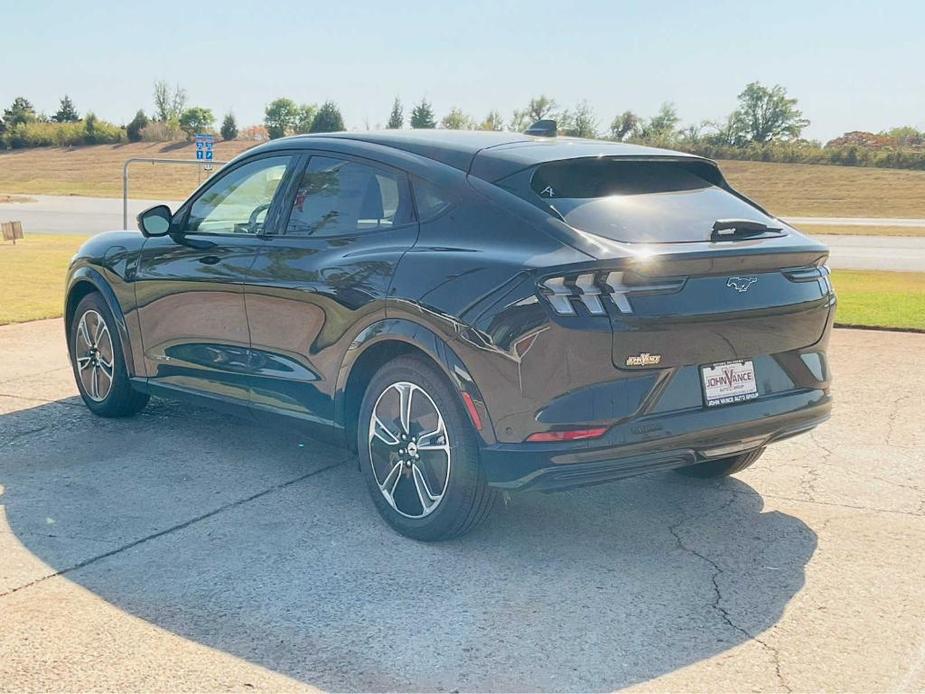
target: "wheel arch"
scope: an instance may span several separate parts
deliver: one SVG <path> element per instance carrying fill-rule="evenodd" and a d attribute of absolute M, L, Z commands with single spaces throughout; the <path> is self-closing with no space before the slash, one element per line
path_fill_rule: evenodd
<path fill-rule="evenodd" d="M 457 354 L 445 340 L 427 327 L 404 319 L 385 319 L 369 326 L 360 333 L 350 346 L 339 370 L 335 398 L 335 417 L 344 429 L 347 446 L 355 449 L 357 420 L 366 386 L 374 373 L 387 362 L 401 355 L 416 354 L 435 364 L 460 395 L 460 399 L 480 439 L 486 444 L 495 443 L 495 434 L 487 408 L 473 378 Z"/>
<path fill-rule="evenodd" d="M 76 270 L 70 278 L 65 298 L 64 315 L 65 337 L 70 350 L 70 334 L 76 308 L 82 299 L 93 292 L 99 293 L 114 317 L 120 340 L 124 361 L 130 376 L 134 376 L 134 366 L 131 341 L 124 313 L 115 293 L 102 275 L 94 269 L 85 266 Z"/>

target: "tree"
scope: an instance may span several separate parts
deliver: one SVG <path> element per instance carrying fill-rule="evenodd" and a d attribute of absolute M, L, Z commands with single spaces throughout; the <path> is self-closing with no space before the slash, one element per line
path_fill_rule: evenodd
<path fill-rule="evenodd" d="M 270 139 L 276 139 L 292 133 L 300 115 L 300 109 L 293 101 L 287 98 L 278 98 L 269 104 L 265 110 L 265 118 L 264 122 Z"/>
<path fill-rule="evenodd" d="M 333 101 L 327 101 L 319 108 L 311 126 L 310 132 L 315 133 L 333 132 L 345 130 L 344 122 L 339 109 Z"/>
<path fill-rule="evenodd" d="M 52 120 L 59 123 L 72 122 L 78 122 L 80 117 L 72 101 L 68 95 L 65 95 L 60 101 L 59 110 L 52 116 Z"/>
<path fill-rule="evenodd" d="M 143 110 L 138 110 L 130 123 L 126 127 L 126 133 L 130 142 L 138 142 L 142 140 L 142 131 L 148 124 L 149 120 Z"/>
<path fill-rule="evenodd" d="M 623 141 L 634 136 L 638 135 L 640 124 L 640 119 L 636 114 L 628 110 L 623 113 L 615 117 L 610 126 L 611 138 L 618 141 Z"/>
<path fill-rule="evenodd" d="M 16 97 L 10 107 L 4 111 L 3 118 L 8 129 L 18 125 L 34 122 L 39 119 L 31 103 L 23 97 Z"/>
<path fill-rule="evenodd" d="M 294 128 L 295 134 L 304 134 L 312 132 L 312 128 L 318 109 L 314 104 L 305 104 L 300 107 Z"/>
<path fill-rule="evenodd" d="M 413 107 L 410 123 L 412 128 L 421 129 L 432 129 L 436 127 L 436 122 L 434 113 L 431 105 L 426 99 L 422 99 L 420 103 Z"/>
<path fill-rule="evenodd" d="M 186 105 L 187 95 L 186 91 L 177 84 L 172 91 L 168 84 L 164 81 L 155 81 L 154 88 L 155 120 L 164 122 L 172 120 L 178 120 L 184 111 Z"/>
<path fill-rule="evenodd" d="M 758 82 L 752 82 L 738 95 L 739 107 L 730 115 L 730 121 L 735 137 L 747 141 L 761 143 L 799 138 L 803 129 L 810 123 L 796 107 L 797 99 L 788 97 L 785 88 L 779 84 L 768 89 Z"/>
<path fill-rule="evenodd" d="M 520 132 L 525 130 L 538 120 L 549 119 L 557 120 L 557 125 L 563 114 L 556 112 L 557 106 L 555 100 L 545 95 L 541 95 L 531 99 L 525 110 L 514 110 L 511 126 L 512 130 Z"/>
<path fill-rule="evenodd" d="M 666 142 L 671 141 L 676 136 L 680 118 L 673 104 L 667 102 L 662 104 L 658 113 L 642 125 L 640 136 L 644 139 L 649 141 Z"/>
<path fill-rule="evenodd" d="M 566 131 L 568 135 L 576 137 L 587 138 L 593 138 L 597 136 L 597 118 L 587 100 L 583 100 L 578 105 L 569 125 L 569 129 Z"/>
<path fill-rule="evenodd" d="M 474 120 L 457 107 L 453 107 L 447 115 L 442 119 L 441 124 L 445 129 L 462 130 L 474 129 L 475 125 Z"/>
<path fill-rule="evenodd" d="M 502 131 L 504 125 L 502 115 L 496 110 L 492 110 L 479 125 L 477 129 L 485 131 Z"/>
<path fill-rule="evenodd" d="M 392 110 L 386 127 L 389 129 L 402 129 L 404 122 L 403 108 L 400 99 L 396 96 L 393 102 Z"/>
<path fill-rule="evenodd" d="M 220 130 L 220 133 L 223 140 L 228 141 L 236 139 L 238 135 L 238 130 L 235 118 L 232 113 L 228 113 L 224 117 Z"/>
<path fill-rule="evenodd" d="M 179 119 L 179 124 L 182 131 L 186 133 L 188 141 L 192 141 L 195 134 L 199 133 L 211 128 L 214 123 L 214 117 L 210 109 L 195 106 L 183 111 Z"/>

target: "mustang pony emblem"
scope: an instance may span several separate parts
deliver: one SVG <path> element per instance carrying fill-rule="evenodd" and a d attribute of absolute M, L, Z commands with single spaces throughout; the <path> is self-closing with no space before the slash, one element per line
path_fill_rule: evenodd
<path fill-rule="evenodd" d="M 740 277 L 736 276 L 728 278 L 726 286 L 730 288 L 734 288 L 738 293 L 745 293 L 750 287 L 750 286 L 758 281 L 758 277 Z"/>

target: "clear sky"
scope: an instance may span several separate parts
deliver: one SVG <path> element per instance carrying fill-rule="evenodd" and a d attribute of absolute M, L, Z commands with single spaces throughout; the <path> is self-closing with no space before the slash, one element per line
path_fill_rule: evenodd
<path fill-rule="evenodd" d="M 183 85 L 191 104 L 210 107 L 218 117 L 231 108 L 242 126 L 261 121 L 264 106 L 278 95 L 316 104 L 331 98 L 340 105 L 349 129 L 385 124 L 395 94 L 402 98 L 408 118 L 411 103 L 426 95 L 440 117 L 454 105 L 481 119 L 490 109 L 499 109 L 506 119 L 533 96 L 545 92 L 566 107 L 587 98 L 604 128 L 623 109 L 651 116 L 663 101 L 673 101 L 685 123 L 721 118 L 734 108 L 736 95 L 749 80 L 784 84 L 812 123 L 805 135 L 825 140 L 849 129 L 878 130 L 905 123 L 925 129 L 925 2 L 722 1 L 716 0 L 627 2 L 586 0 L 569 9 L 569 2 L 464 0 L 453 4 L 407 0 L 299 2 L 264 0 L 101 2 L 0 0 L 0 104 L 5 108 L 15 96 L 27 96 L 40 111 L 53 112 L 61 95 L 68 92 L 81 112 L 90 110 L 115 123 L 128 121 L 139 107 L 151 112 L 151 85 L 156 78 Z"/>

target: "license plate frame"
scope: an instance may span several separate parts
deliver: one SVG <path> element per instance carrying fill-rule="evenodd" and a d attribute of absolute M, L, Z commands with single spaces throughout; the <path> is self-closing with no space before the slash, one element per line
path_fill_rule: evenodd
<path fill-rule="evenodd" d="M 744 402 L 758 397 L 756 370 L 752 359 L 745 359 L 707 364 L 700 366 L 701 385 L 705 406 L 709 408 Z"/>

